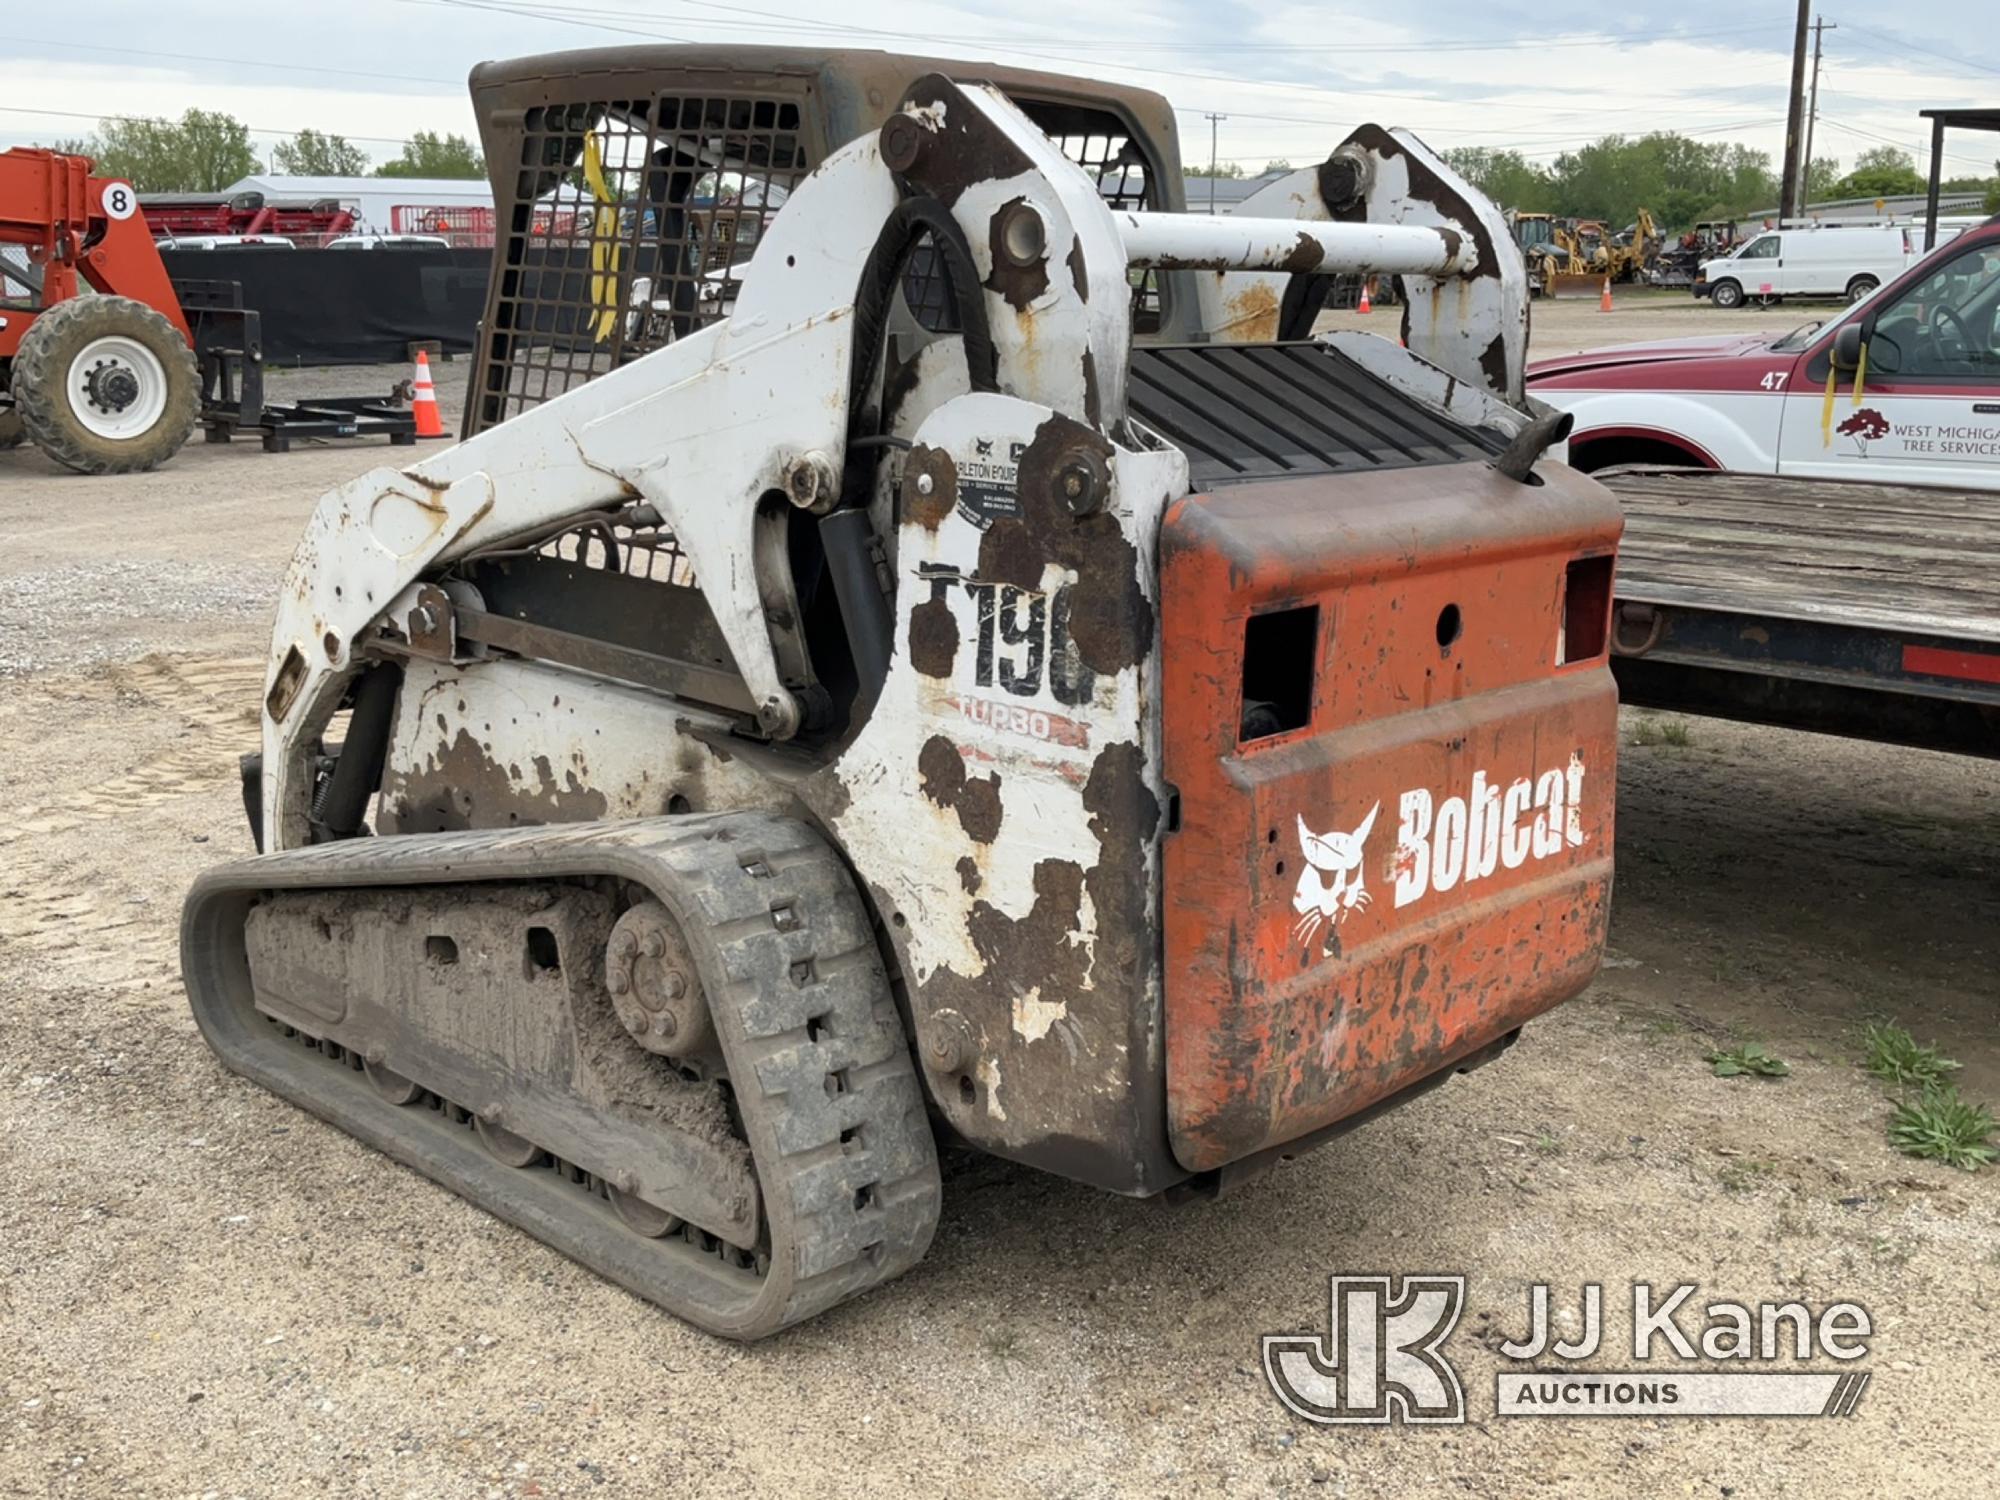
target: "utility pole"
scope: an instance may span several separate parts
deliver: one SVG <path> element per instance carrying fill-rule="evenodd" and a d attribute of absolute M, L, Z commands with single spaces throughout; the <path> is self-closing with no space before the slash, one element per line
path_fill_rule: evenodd
<path fill-rule="evenodd" d="M 1217 131 L 1220 122 L 1228 118 L 1225 114 L 1209 113 L 1205 116 L 1211 122 L 1211 164 L 1209 196 L 1209 211 L 1212 216 L 1215 212 L 1216 200 L 1217 174 L 1219 167 L 1217 147 Z"/>
<path fill-rule="evenodd" d="M 1817 114 L 1817 95 L 1822 53 L 1823 31 L 1827 29 L 1838 29 L 1837 23 L 1828 23 L 1822 18 L 1815 18 L 1812 24 L 1814 39 L 1809 103 L 1806 115 L 1804 143 L 1800 176 L 1799 200 L 1802 208 L 1810 208 L 1810 175 L 1813 157 L 1813 144 Z"/>
<path fill-rule="evenodd" d="M 1780 225 L 1796 216 L 1797 190 L 1801 175 L 1799 157 L 1802 133 L 1802 119 L 1807 32 L 1810 15 L 1811 0 L 1798 0 L 1797 18 L 1789 93 L 1784 165 L 1781 180 Z"/>

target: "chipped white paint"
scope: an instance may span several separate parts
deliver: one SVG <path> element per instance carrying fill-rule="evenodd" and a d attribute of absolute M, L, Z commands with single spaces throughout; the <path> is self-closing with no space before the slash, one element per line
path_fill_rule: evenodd
<path fill-rule="evenodd" d="M 1042 1039 L 1057 1022 L 1066 1018 L 1068 1010 L 1067 1003 L 1060 999 L 1042 1000 L 1040 987 L 1036 986 L 1012 999 L 1012 1029 L 1025 1041 L 1031 1043 Z"/>
<path fill-rule="evenodd" d="M 790 800 L 782 781 L 762 772 L 755 748 L 729 740 L 730 720 L 650 692 L 541 664 L 497 658 L 460 666 L 413 658 L 406 666 L 385 771 L 377 825 L 418 832 L 437 825 L 435 802 L 441 793 L 472 794 L 475 788 L 459 780 L 468 761 L 484 762 L 491 781 L 477 792 L 491 799 L 504 785 L 533 816 L 555 817 L 559 800 L 581 793 L 603 799 L 593 816 L 612 818 L 660 816 L 679 795 L 695 807 L 790 809 Z M 730 749 L 719 755 L 710 746 L 725 741 Z"/>
<path fill-rule="evenodd" d="M 976 1074 L 982 1089 L 986 1111 L 991 1118 L 997 1122 L 1004 1123 L 1008 1117 L 1000 1098 L 1002 1079 L 1000 1063 L 997 1058 L 988 1056 L 981 1059 L 977 1065 Z"/>
<path fill-rule="evenodd" d="M 704 580 L 712 608 L 755 698 L 797 712 L 780 675 L 753 564 L 756 503 L 797 456 L 818 450 L 838 469 L 844 450 L 852 307 L 859 271 L 897 194 L 872 136 L 836 152 L 799 187 L 762 239 L 731 316 L 405 470 L 377 469 L 322 499 L 287 576 L 271 648 L 267 687 L 295 647 L 304 659 L 305 679 L 280 717 L 265 720 L 265 799 L 271 848 L 295 847 L 307 841 L 307 752 L 345 687 L 352 644 L 383 616 L 386 603 L 429 569 L 483 547 L 642 494 L 662 511 Z M 416 521 L 434 512 L 437 522 L 428 537 Z M 370 525 L 381 505 L 386 542 Z"/>
<path fill-rule="evenodd" d="M 1346 274 L 1369 272 L 1446 277 L 1468 274 L 1478 262 L 1467 241 L 1455 245 L 1425 226 L 1304 219 L 1298 216 L 1268 217 L 1246 211 L 1248 204 L 1227 218 L 1171 213 L 1120 210 L 1116 220 L 1132 265 L 1172 266 L 1219 260 L 1238 266 L 1270 271 Z"/>
<path fill-rule="evenodd" d="M 967 978 L 987 971 L 967 928 L 976 903 L 1021 920 L 1033 910 L 1035 866 L 1053 858 L 1091 870 L 1103 854 L 1082 795 L 1093 764 L 1105 748 L 1123 742 L 1141 747 L 1149 789 L 1164 803 L 1159 771 L 1156 646 L 1140 663 L 1114 673 L 1095 672 L 1087 702 L 1067 703 L 1049 666 L 1060 646 L 1045 634 L 1033 692 L 1007 692 L 1009 665 L 1019 688 L 1036 647 L 1028 641 L 1008 646 L 996 622 L 993 657 L 981 663 L 978 590 L 992 589 L 990 609 L 1051 628 L 1058 590 L 1076 577 L 1051 563 L 1041 574 L 1045 592 L 1007 591 L 978 574 L 982 516 L 963 502 L 932 530 L 908 519 L 897 534 L 897 653 L 869 724 L 835 765 L 851 797 L 834 824 L 844 846 L 891 903 L 913 918 L 902 932 L 919 985 L 945 966 Z M 1110 513 L 1133 548 L 1141 587 L 1150 599 L 1155 587 L 1154 545 L 1164 505 L 1188 491 L 1185 457 L 1177 451 L 1114 447 Z M 918 444 L 950 453 L 961 474 L 1016 444 L 1025 446 L 1054 412 L 1008 396 L 975 394 L 947 403 L 914 434 Z M 922 795 L 919 763 L 926 740 L 941 732 L 955 743 L 971 778 L 1002 768 L 1000 829 L 988 846 L 969 841 L 954 810 Z M 960 641 L 948 679 L 919 673 L 904 649 L 915 609 L 937 597 L 949 608 Z M 1073 939 L 1094 955 L 1097 913 L 1086 892 Z M 973 851 L 981 883 L 967 892 L 953 862 L 964 849 Z M 930 847 L 949 857 L 911 858 L 913 847 Z"/>

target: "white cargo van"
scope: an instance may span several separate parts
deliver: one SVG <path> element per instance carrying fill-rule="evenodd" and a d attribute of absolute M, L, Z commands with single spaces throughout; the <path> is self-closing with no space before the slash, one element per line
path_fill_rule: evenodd
<path fill-rule="evenodd" d="M 1769 230 L 1749 240 L 1730 257 L 1702 263 L 1692 289 L 1694 296 L 1711 298 L 1717 307 L 1736 308 L 1753 299 L 1763 302 L 1790 296 L 1838 297 L 1856 302 L 1904 271 L 1922 249 L 1922 228 L 1907 225 L 1829 225 Z"/>

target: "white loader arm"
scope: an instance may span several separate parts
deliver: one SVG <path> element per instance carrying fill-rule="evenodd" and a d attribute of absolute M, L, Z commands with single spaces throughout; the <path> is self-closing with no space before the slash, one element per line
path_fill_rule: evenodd
<path fill-rule="evenodd" d="M 1455 379 L 1518 409 L 1525 407 L 1524 381 L 1529 301 L 1525 268 L 1500 210 L 1408 131 L 1368 125 L 1359 128 L 1323 163 L 1285 175 L 1245 200 L 1232 217 L 1338 222 L 1349 225 L 1422 227 L 1446 235 L 1458 253 L 1437 268 L 1404 271 L 1404 341 L 1409 351 Z M 1295 264 L 1280 272 L 1239 271 L 1201 278 L 1202 325 L 1214 339 L 1236 342 L 1277 339 L 1287 291 L 1295 284 L 1290 271 L 1315 269 Z M 1283 336 L 1305 337 L 1309 330 L 1288 330 Z"/>
<path fill-rule="evenodd" d="M 324 496 L 288 569 L 273 638 L 264 709 L 264 805 L 275 848 L 301 841 L 311 788 L 296 746 L 300 734 L 316 735 L 352 674 L 355 652 L 383 619 L 400 620 L 413 605 L 415 580 L 455 558 L 570 517 L 644 498 L 660 512 L 693 567 L 765 726 L 781 736 L 797 724 L 798 706 L 781 680 L 752 563 L 758 502 L 767 492 L 787 492 L 795 466 L 818 479 L 840 473 L 857 274 L 897 196 L 872 137 L 836 152 L 801 188 L 764 238 L 731 316 L 408 468 L 372 470 Z"/>

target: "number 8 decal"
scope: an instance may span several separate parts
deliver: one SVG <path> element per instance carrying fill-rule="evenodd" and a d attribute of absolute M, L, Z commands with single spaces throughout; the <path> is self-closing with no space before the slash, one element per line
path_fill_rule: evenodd
<path fill-rule="evenodd" d="M 105 185 L 102 194 L 103 210 L 107 218 L 118 221 L 129 219 L 137 211 L 138 205 L 136 194 L 129 184 L 122 182 L 112 182 Z"/>

